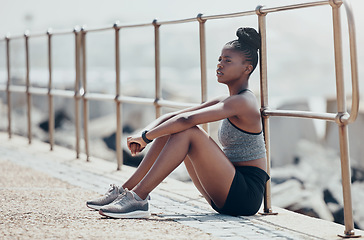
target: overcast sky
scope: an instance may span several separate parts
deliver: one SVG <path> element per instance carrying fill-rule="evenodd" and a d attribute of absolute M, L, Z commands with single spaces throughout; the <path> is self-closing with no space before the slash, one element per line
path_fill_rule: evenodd
<path fill-rule="evenodd" d="M 288 5 L 305 2 L 313 2 L 305 0 L 251 0 L 247 1 L 237 0 L 214 1 L 210 0 L 136 0 L 132 1 L 118 0 L 64 0 L 60 1 L 50 0 L 0 0 L 0 38 L 4 38 L 7 33 L 14 35 L 22 35 L 28 28 L 32 32 L 45 33 L 49 27 L 57 30 L 72 29 L 77 25 L 86 25 L 92 28 L 103 26 L 111 26 L 118 19 L 122 24 L 143 23 L 149 23 L 156 19 L 163 21 L 196 17 L 198 13 L 209 15 L 247 11 L 255 9 L 257 5 L 263 5 L 268 8 L 283 5 Z M 289 11 L 285 13 L 268 15 L 267 25 L 270 31 L 268 35 L 269 44 L 269 73 L 272 78 L 283 79 L 282 72 L 282 66 L 286 67 L 285 71 L 294 71 L 294 75 L 300 75 L 314 82 L 330 77 L 326 71 L 325 64 L 333 62 L 332 39 L 331 12 L 330 7 L 311 8 L 303 10 Z M 254 16 L 243 20 L 235 20 L 227 26 L 223 24 L 210 26 L 207 30 L 208 38 L 217 42 L 216 46 L 209 41 L 208 58 L 213 69 L 216 65 L 216 60 L 222 45 L 234 37 L 236 27 L 245 24 L 256 26 L 258 19 Z M 364 39 L 364 16 L 362 12 L 364 8 L 364 0 L 351 0 L 356 23 L 357 37 L 357 47 L 359 64 L 359 77 L 364 76 L 364 51 L 363 47 Z M 174 49 L 171 57 L 163 56 L 162 60 L 169 62 L 177 61 L 176 65 L 181 65 L 179 61 L 184 61 L 183 54 L 184 49 Z M 285 87 L 292 89 L 291 83 L 292 79 L 291 75 L 287 75 L 286 82 L 276 86 L 280 88 Z M 343 33 L 345 38 L 347 31 L 345 11 L 342 11 Z M 196 40 L 190 40 L 192 35 L 185 34 L 183 41 L 187 42 Z M 292 52 L 291 56 L 285 54 L 286 58 L 282 58 L 282 48 L 288 53 Z M 188 45 L 196 48 L 198 53 L 198 42 Z M 198 66 L 198 56 L 194 59 Z M 316 72 L 312 69 L 316 67 L 320 67 Z M 293 53 L 298 50 L 302 51 L 298 54 Z M 101 52 L 106 48 L 99 47 Z M 183 65 L 189 66 L 186 61 Z M 311 47 L 311 52 L 306 51 Z M 350 81 L 350 76 L 345 78 Z M 351 90 L 349 85 L 346 90 Z M 342 43 L 347 44 L 347 40 Z M 308 65 L 309 61 L 313 65 Z M 317 42 L 316 46 L 313 41 Z"/>
<path fill-rule="evenodd" d="M 141 23 L 150 22 L 157 17 L 158 21 L 193 17 L 200 13 L 207 15 L 245 11 L 254 9 L 258 5 L 264 5 L 268 7 L 273 7 L 281 4 L 286 5 L 303 2 L 310 2 L 305 0 L 300 1 L 296 0 L 251 0 L 247 1 L 235 0 L 218 1 L 204 0 L 136 0 L 132 1 L 120 0 L 64 0 L 60 1 L 50 0 L 0 0 L 1 5 L 0 12 L 0 37 L 9 32 L 13 34 L 21 34 L 27 29 L 37 32 L 45 31 L 50 27 L 57 28 L 71 28 L 76 25 L 86 25 L 93 27 L 102 26 L 106 24 L 112 24 L 115 20 L 119 20 L 124 23 Z M 364 0 L 351 0 L 358 22 L 363 22 L 362 14 L 360 14 L 364 6 Z"/>

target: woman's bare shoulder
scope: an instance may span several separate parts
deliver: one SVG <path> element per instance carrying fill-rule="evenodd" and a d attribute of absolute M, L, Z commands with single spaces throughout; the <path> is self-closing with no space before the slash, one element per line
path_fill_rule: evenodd
<path fill-rule="evenodd" d="M 224 100 L 223 99 L 224 103 L 228 104 L 233 107 L 237 108 L 239 112 L 240 113 L 236 115 L 242 115 L 255 113 L 259 113 L 259 106 L 258 101 L 253 93 L 249 91 L 245 92 L 247 93 L 236 95 L 230 96 Z"/>

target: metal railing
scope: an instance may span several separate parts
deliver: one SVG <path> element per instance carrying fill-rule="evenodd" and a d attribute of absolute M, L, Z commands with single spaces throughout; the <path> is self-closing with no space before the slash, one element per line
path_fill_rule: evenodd
<path fill-rule="evenodd" d="M 340 140 L 341 168 L 344 205 L 344 212 L 345 228 L 343 237 L 357 237 L 354 232 L 354 226 L 352 213 L 350 163 L 348 140 L 348 124 L 354 122 L 358 114 L 359 102 L 359 96 L 355 30 L 353 14 L 350 6 L 346 1 L 338 0 L 328 0 L 269 8 L 258 6 L 255 10 L 235 13 L 207 16 L 200 14 L 195 18 L 191 18 L 179 20 L 159 22 L 155 20 L 151 23 L 131 25 L 121 25 L 117 23 L 110 27 L 90 29 L 76 27 L 73 31 L 54 32 L 50 30 L 45 34 L 31 34 L 27 32 L 22 36 L 7 36 L 0 41 L 6 41 L 7 86 L 0 86 L 0 92 L 6 92 L 7 98 L 8 136 L 12 137 L 12 114 L 11 93 L 25 93 L 27 101 L 27 122 L 29 144 L 32 140 L 31 117 L 31 95 L 43 95 L 48 96 L 49 117 L 49 137 L 51 151 L 54 145 L 54 119 L 53 96 L 75 99 L 75 128 L 76 142 L 75 146 L 77 159 L 79 158 L 80 150 L 80 101 L 83 101 L 83 125 L 86 157 L 89 161 L 88 118 L 88 100 L 109 101 L 114 101 L 116 110 L 116 141 L 117 169 L 119 170 L 123 162 L 121 142 L 122 136 L 122 116 L 121 112 L 122 104 L 126 103 L 150 105 L 155 107 L 156 117 L 160 116 L 162 107 L 182 108 L 191 106 L 191 104 L 169 101 L 162 99 L 160 79 L 160 51 L 159 30 L 161 25 L 178 24 L 197 21 L 199 25 L 201 86 L 201 102 L 207 101 L 205 23 L 209 20 L 257 15 L 262 44 L 260 52 L 260 84 L 261 110 L 263 121 L 265 142 L 266 142 L 268 174 L 270 174 L 270 161 L 269 118 L 273 116 L 280 116 L 319 119 L 338 123 Z M 319 113 L 303 111 L 273 110 L 268 107 L 268 96 L 266 30 L 266 18 L 268 14 L 284 11 L 318 6 L 327 5 L 332 6 L 335 58 L 335 64 L 337 95 L 337 113 Z M 120 57 L 119 34 L 120 30 L 128 28 L 149 27 L 154 27 L 155 73 L 155 95 L 154 99 L 123 96 L 120 91 Z M 87 34 L 91 32 L 108 31 L 114 31 L 115 39 L 115 94 L 89 93 L 87 88 L 86 49 Z M 56 36 L 73 34 L 75 42 L 75 82 L 74 91 L 54 89 L 52 81 L 53 68 L 52 63 L 52 38 Z M 48 69 L 49 73 L 48 88 L 30 87 L 29 71 L 29 47 L 28 42 L 29 38 L 44 37 L 48 37 Z M 350 49 L 352 87 L 352 100 L 351 113 L 347 113 L 345 98 L 343 75 L 343 68 L 340 13 L 340 8 L 344 2 L 348 20 Z M 11 85 L 10 56 L 10 44 L 12 40 L 25 38 L 26 74 L 26 87 Z M 271 204 L 271 190 L 270 181 L 267 181 L 264 202 L 264 214 L 274 214 Z"/>
<path fill-rule="evenodd" d="M 261 83 L 261 103 L 266 145 L 268 156 L 268 174 L 270 169 L 269 116 L 275 116 L 298 117 L 305 118 L 318 119 L 336 122 L 339 129 L 340 147 L 341 167 L 344 207 L 344 211 L 345 229 L 343 237 L 357 237 L 354 232 L 354 225 L 352 213 L 350 161 L 348 139 L 348 124 L 353 122 L 357 117 L 359 109 L 359 94 L 357 65 L 356 46 L 355 27 L 354 20 L 350 5 L 345 1 L 339 1 L 331 0 L 329 1 L 306 4 L 293 5 L 288 7 L 281 7 L 264 9 L 260 6 L 256 7 L 259 21 L 259 29 L 262 39 L 262 47 L 260 55 Z M 267 78 L 266 39 L 266 15 L 269 13 L 298 8 L 315 6 L 328 3 L 332 8 L 334 40 L 335 60 L 337 106 L 337 113 L 321 113 L 298 111 L 276 110 L 269 109 L 268 102 Z M 346 99 L 344 87 L 343 66 L 340 13 L 340 6 L 344 3 L 347 15 L 349 28 L 350 51 L 351 63 L 352 93 L 352 99 L 351 114 L 348 114 L 346 107 Z M 266 188 L 266 193 L 264 205 L 264 212 L 267 214 L 273 213 L 271 206 L 270 182 L 268 181 Z"/>

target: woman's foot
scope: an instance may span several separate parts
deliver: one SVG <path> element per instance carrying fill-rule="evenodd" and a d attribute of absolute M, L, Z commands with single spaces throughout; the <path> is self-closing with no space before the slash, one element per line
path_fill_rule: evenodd
<path fill-rule="evenodd" d="M 117 186 L 114 184 L 110 184 L 110 188 L 109 189 L 102 197 L 92 200 L 86 202 L 86 206 L 92 209 L 98 210 L 103 206 L 107 205 L 111 203 L 121 194 L 126 190 L 122 187 Z"/>
<path fill-rule="evenodd" d="M 119 195 L 115 201 L 108 205 L 104 206 L 100 208 L 99 213 L 104 216 L 115 218 L 149 218 L 151 215 L 149 209 L 148 197 L 144 200 L 138 200 L 139 197 L 133 192 L 126 189 L 123 193 Z"/>

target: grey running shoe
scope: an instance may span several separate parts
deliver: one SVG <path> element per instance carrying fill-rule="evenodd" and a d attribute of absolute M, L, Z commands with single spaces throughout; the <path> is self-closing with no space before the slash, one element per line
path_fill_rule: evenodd
<path fill-rule="evenodd" d="M 144 200 L 138 200 L 134 198 L 134 193 L 126 189 L 115 201 L 108 205 L 104 206 L 100 208 L 99 213 L 104 216 L 115 218 L 148 218 L 151 216 L 149 208 L 148 198 Z"/>
<path fill-rule="evenodd" d="M 87 201 L 86 203 L 87 207 L 91 208 L 92 209 L 98 210 L 103 206 L 112 203 L 119 195 L 125 191 L 122 187 L 117 186 L 114 184 L 110 184 L 110 187 L 108 191 L 101 197 L 94 200 Z"/>

